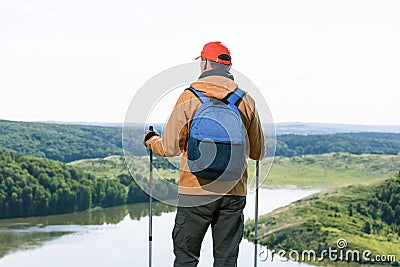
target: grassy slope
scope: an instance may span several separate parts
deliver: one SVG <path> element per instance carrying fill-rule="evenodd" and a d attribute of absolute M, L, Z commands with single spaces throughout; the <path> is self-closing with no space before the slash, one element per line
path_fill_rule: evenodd
<path fill-rule="evenodd" d="M 388 255 L 390 254 L 400 256 L 400 239 L 398 233 L 393 232 L 387 224 L 383 223 L 379 218 L 374 222 L 371 218 L 354 211 L 350 217 L 349 210 L 349 205 L 351 202 L 354 208 L 359 202 L 363 208 L 369 199 L 375 194 L 375 188 L 384 184 L 383 180 L 371 182 L 367 185 L 355 185 L 333 189 L 315 194 L 284 207 L 278 209 L 266 215 L 261 216 L 259 220 L 259 239 L 261 244 L 266 245 L 270 248 L 278 248 L 303 250 L 314 250 L 327 249 L 330 247 L 337 249 L 336 243 L 339 238 L 343 238 L 347 240 L 348 244 L 348 249 L 371 250 L 374 254 Z M 383 228 L 378 232 L 373 229 L 372 234 L 366 234 L 363 230 L 366 221 L 373 223 L 382 224 Z M 246 221 L 245 237 L 250 240 L 254 240 L 254 221 Z M 271 243 L 274 239 L 277 241 Z"/>
<path fill-rule="evenodd" d="M 271 187 L 295 185 L 299 187 L 333 187 L 365 182 L 389 176 L 399 169 L 400 163 L 400 155 L 389 155 L 367 154 L 358 155 L 346 153 L 328 153 L 330 154 L 298 156 L 290 158 L 284 157 L 276 157 L 270 172 L 263 185 L 267 187 Z"/>
<path fill-rule="evenodd" d="M 89 171 L 99 177 L 107 178 L 117 176 L 120 174 L 128 174 L 128 170 L 125 163 L 123 156 L 109 156 L 109 157 L 74 161 L 67 164 L 88 171 Z"/>
<path fill-rule="evenodd" d="M 68 164 L 78 168 L 89 172 L 94 174 L 98 177 L 110 178 L 115 177 L 121 174 L 128 174 L 130 170 L 130 172 L 136 174 L 140 173 L 142 177 L 147 177 L 149 174 L 149 160 L 147 156 L 137 157 L 138 156 L 129 157 L 129 170 L 124 157 L 122 156 L 108 156 L 110 157 L 103 158 L 83 160 L 74 161 Z M 177 180 L 179 177 L 179 170 L 173 170 L 157 168 L 153 168 L 154 172 L 154 176 L 157 180 L 158 177 L 173 178 Z M 174 165 L 178 166 L 179 162 L 174 159 Z"/>

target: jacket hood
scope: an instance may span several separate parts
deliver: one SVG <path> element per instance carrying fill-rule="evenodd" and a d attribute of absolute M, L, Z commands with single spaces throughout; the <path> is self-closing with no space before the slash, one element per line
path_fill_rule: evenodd
<path fill-rule="evenodd" d="M 228 94 L 235 90 L 239 86 L 231 79 L 233 78 L 220 75 L 213 75 L 202 77 L 202 75 L 199 80 L 191 84 L 193 88 L 201 92 L 208 97 L 214 98 L 221 99 L 225 98 Z"/>

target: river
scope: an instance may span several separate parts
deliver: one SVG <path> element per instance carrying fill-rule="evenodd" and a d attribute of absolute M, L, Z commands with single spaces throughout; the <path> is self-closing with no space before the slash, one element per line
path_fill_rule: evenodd
<path fill-rule="evenodd" d="M 127 267 L 132 266 L 137 267 L 148 266 L 148 205 L 143 203 L 54 216 L 26 218 L 22 219 L 0 220 L 0 267 L 45 267 L 56 266 L 60 267 L 83 266 L 110 267 L 110 266 Z M 171 232 L 174 224 L 175 208 L 161 203 L 155 203 L 153 214 L 153 266 L 157 267 L 172 266 L 173 258 Z M 260 189 L 259 200 L 259 213 L 264 214 L 321 190 L 318 189 Z M 254 245 L 244 239 L 241 243 L 238 262 L 238 266 L 253 266 Z M 208 231 L 202 245 L 199 267 L 207 267 L 212 266 L 212 242 L 210 230 Z M 312 266 L 308 264 L 278 260 L 268 261 L 259 261 L 258 266 Z M 244 214 L 246 220 L 254 218 L 254 194 L 249 194 Z M 260 252 L 266 249 L 259 247 Z"/>

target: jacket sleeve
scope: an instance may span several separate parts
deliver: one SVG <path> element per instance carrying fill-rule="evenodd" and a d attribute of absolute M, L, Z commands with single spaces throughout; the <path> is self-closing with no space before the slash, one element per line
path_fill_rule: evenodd
<path fill-rule="evenodd" d="M 265 142 L 262 126 L 258 113 L 258 112 L 254 105 L 253 110 L 253 116 L 251 116 L 250 121 L 249 127 L 247 131 L 248 132 L 249 146 L 249 158 L 253 159 L 254 160 L 262 160 L 265 155 L 266 151 L 266 147 Z"/>
<path fill-rule="evenodd" d="M 159 156 L 171 157 L 180 155 L 181 152 L 185 145 L 188 131 L 188 119 L 186 113 L 186 107 L 187 103 L 183 99 L 181 95 L 178 99 L 172 112 L 165 127 L 162 137 L 155 136 L 150 139 L 146 142 L 146 146 Z"/>

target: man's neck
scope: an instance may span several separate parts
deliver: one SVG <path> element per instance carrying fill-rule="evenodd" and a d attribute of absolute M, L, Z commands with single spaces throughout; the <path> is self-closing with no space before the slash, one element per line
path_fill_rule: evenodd
<path fill-rule="evenodd" d="M 232 80 L 234 80 L 234 78 L 232 74 L 228 71 L 224 69 L 210 69 L 212 70 L 207 70 L 202 73 L 199 78 L 199 79 L 210 76 L 222 76 L 228 78 Z"/>

